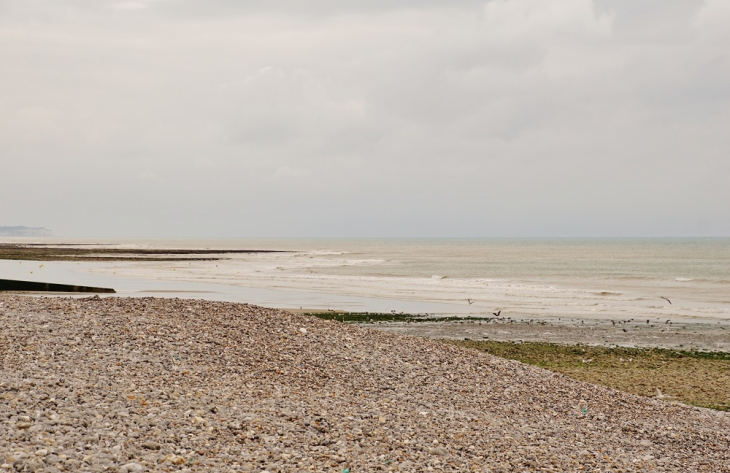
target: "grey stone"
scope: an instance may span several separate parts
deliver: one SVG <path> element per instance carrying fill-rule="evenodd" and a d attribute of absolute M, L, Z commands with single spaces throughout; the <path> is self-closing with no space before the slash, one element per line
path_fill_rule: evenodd
<path fill-rule="evenodd" d="M 145 468 L 140 464 L 135 462 L 131 462 L 125 464 L 120 467 L 119 472 L 120 473 L 141 473 L 145 471 Z"/>
<path fill-rule="evenodd" d="M 161 445 L 156 442 L 149 441 L 142 443 L 142 447 L 149 450 L 159 450 L 161 449 Z"/>

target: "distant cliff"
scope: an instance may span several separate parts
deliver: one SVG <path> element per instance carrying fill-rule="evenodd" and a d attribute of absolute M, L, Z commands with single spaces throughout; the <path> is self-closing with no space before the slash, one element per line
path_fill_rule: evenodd
<path fill-rule="evenodd" d="M 23 237 L 45 237 L 52 236 L 52 230 L 40 227 L 11 226 L 0 226 L 0 236 Z"/>

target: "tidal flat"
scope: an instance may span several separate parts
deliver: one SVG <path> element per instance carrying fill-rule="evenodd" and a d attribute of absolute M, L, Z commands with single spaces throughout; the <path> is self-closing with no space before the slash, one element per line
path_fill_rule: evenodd
<path fill-rule="evenodd" d="M 730 353 L 649 348 L 604 347 L 580 345 L 564 345 L 549 343 L 533 342 L 463 341 L 449 340 L 448 343 L 474 349 L 500 357 L 515 360 L 565 374 L 574 379 L 605 386 L 644 396 L 676 401 L 703 407 L 726 411 L 730 410 Z"/>
<path fill-rule="evenodd" d="M 0 260 L 37 261 L 97 261 L 112 262 L 135 261 L 217 261 L 223 259 L 227 254 L 277 253 L 273 250 L 189 249 L 160 249 L 138 248 L 117 248 L 93 244 L 40 244 L 28 243 L 24 244 L 10 243 L 0 243 Z"/>
<path fill-rule="evenodd" d="M 725 347 L 724 343 L 730 343 L 730 332 L 725 325 L 689 323 L 618 323 L 606 321 L 566 319 L 558 321 L 511 320 L 499 318 L 449 317 L 427 317 L 422 314 L 382 313 L 351 313 L 330 311 L 310 314 L 321 318 L 348 323 L 365 324 L 369 327 L 385 331 L 431 338 L 559 372 L 574 379 L 617 389 L 635 394 L 721 410 L 730 410 L 730 351 L 713 351 L 712 347 Z M 562 343 L 542 341 L 545 339 L 562 340 Z M 475 339 L 463 335 L 480 337 Z"/>
<path fill-rule="evenodd" d="M 467 318 L 452 321 L 423 318 L 419 318 L 421 323 L 412 323 L 416 319 L 387 321 L 387 313 L 384 320 L 362 321 L 367 326 L 392 333 L 436 339 L 468 340 L 515 342 L 543 342 L 567 345 L 579 345 L 636 348 L 663 348 L 684 351 L 688 350 L 730 352 L 730 323 L 726 320 L 718 321 L 676 317 L 672 320 L 667 318 L 635 319 L 573 318 L 495 318 L 483 317 L 478 320 Z"/>

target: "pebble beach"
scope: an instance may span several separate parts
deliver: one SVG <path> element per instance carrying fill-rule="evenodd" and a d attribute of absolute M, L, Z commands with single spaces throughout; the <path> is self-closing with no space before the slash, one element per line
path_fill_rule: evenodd
<path fill-rule="evenodd" d="M 730 414 L 642 397 L 568 379 L 563 375 L 432 340 L 394 334 L 245 304 L 194 300 L 139 298 L 46 298 L 0 294 L 0 471 L 84 471 L 93 472 L 191 471 L 346 472 L 383 471 L 730 471 Z"/>

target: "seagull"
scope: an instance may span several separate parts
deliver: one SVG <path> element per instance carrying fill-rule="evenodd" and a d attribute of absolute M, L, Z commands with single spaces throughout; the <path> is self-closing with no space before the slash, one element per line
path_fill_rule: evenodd
<path fill-rule="evenodd" d="M 497 311 L 499 312 L 493 313 L 494 316 L 499 317 L 501 313 L 501 310 Z"/>
<path fill-rule="evenodd" d="M 467 299 L 467 303 L 468 302 L 470 306 L 471 304 L 472 306 L 473 302 L 471 299 Z"/>
<path fill-rule="evenodd" d="M 661 296 L 660 297 L 660 298 L 666 300 L 671 305 L 672 303 L 667 297 Z"/>

